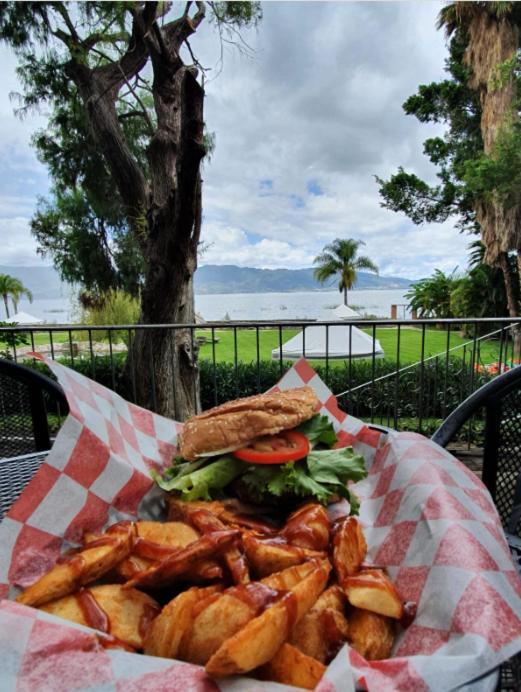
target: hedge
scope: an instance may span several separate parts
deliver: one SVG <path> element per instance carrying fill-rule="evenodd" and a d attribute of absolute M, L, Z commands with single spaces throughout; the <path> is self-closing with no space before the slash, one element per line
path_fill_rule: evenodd
<path fill-rule="evenodd" d="M 418 429 L 420 412 L 423 420 L 422 431 L 426 434 L 432 433 L 441 421 L 473 391 L 489 380 L 491 375 L 473 372 L 469 364 L 455 358 L 447 361 L 443 358 L 430 360 L 422 368 L 416 367 L 397 373 L 396 364 L 382 360 L 353 362 L 351 366 L 328 368 L 323 364 L 314 367 L 317 373 L 336 395 L 349 389 L 354 390 L 339 397 L 339 405 L 350 413 L 365 420 L 371 420 L 402 429 Z M 217 363 L 201 360 L 199 364 L 201 400 L 203 410 L 240 396 L 246 396 L 264 391 L 275 384 L 292 364 L 263 360 L 258 363 Z M 112 361 L 109 356 L 97 356 L 93 359 L 76 359 L 72 365 L 75 370 L 114 390 L 127 399 L 132 400 L 132 386 L 124 374 L 126 354 L 114 354 Z M 36 362 L 32 366 L 49 375 L 46 365 Z M 71 365 L 69 359 L 61 359 L 64 364 Z"/>

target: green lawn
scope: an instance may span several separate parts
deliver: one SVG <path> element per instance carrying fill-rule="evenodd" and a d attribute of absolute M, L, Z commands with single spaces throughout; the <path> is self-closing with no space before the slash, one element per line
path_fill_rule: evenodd
<path fill-rule="evenodd" d="M 218 342 L 214 344 L 208 343 L 202 345 L 200 349 L 200 357 L 209 360 L 213 359 L 213 346 L 215 350 L 216 362 L 234 362 L 236 356 L 238 362 L 255 362 L 257 358 L 257 331 L 253 329 L 236 329 L 236 343 L 233 329 L 221 329 L 214 332 Z M 400 363 L 404 365 L 421 360 L 422 346 L 422 330 L 415 328 L 402 328 L 400 332 Z M 447 344 L 447 332 L 435 329 L 426 329 L 425 334 L 424 358 L 439 354 L 445 355 Z M 258 347 L 260 360 L 270 360 L 272 350 L 279 347 L 280 339 L 278 329 L 258 329 Z M 396 360 L 398 348 L 398 332 L 396 328 L 376 328 L 376 336 L 385 352 L 385 358 L 392 361 Z M 487 340 L 480 343 L 480 362 L 487 363 L 497 361 L 499 357 L 499 340 Z M 450 332 L 449 348 L 461 346 L 470 340 L 461 337 L 458 332 Z M 49 332 L 43 332 L 34 335 L 34 343 L 36 347 L 50 344 Z M 57 332 L 52 334 L 53 344 L 69 342 L 69 332 Z M 281 334 L 282 344 L 297 333 L 300 329 L 282 329 Z M 75 331 L 72 335 L 72 341 L 88 341 L 88 332 Z M 197 336 L 205 336 L 210 342 L 211 330 L 198 329 Z M 451 352 L 452 356 L 463 358 L 463 347 Z M 334 367 L 346 361 L 333 361 L 329 363 Z M 372 328 L 367 328 L 366 332 L 372 336 Z M 99 340 L 95 333 L 93 333 L 93 341 Z M 0 340 L 0 348 L 4 347 L 4 343 Z"/>
<path fill-rule="evenodd" d="M 218 342 L 214 344 L 216 362 L 234 362 L 235 352 L 238 361 L 246 362 L 257 361 L 257 341 L 256 330 L 237 330 L 236 352 L 235 348 L 234 331 L 231 329 L 214 331 Z M 400 364 L 412 363 L 420 360 L 422 351 L 422 333 L 420 329 L 406 329 L 402 328 L 400 332 Z M 424 358 L 445 353 L 447 345 L 447 332 L 435 329 L 427 329 L 425 335 Z M 398 333 L 396 328 L 376 328 L 376 336 L 385 352 L 385 359 L 396 361 Z M 279 330 L 268 330 L 260 329 L 259 334 L 259 352 L 261 360 L 271 360 L 271 350 L 279 347 Z M 484 363 L 496 361 L 499 356 L 499 341 L 490 340 L 480 343 L 480 360 Z M 450 335 L 449 348 L 461 346 L 469 341 L 453 331 Z M 200 357 L 211 360 L 213 356 L 212 343 L 200 346 Z M 299 329 L 282 329 L 282 344 L 297 333 Z M 463 347 L 451 352 L 451 355 L 463 358 Z M 209 340 L 211 335 L 209 330 L 199 330 L 197 335 L 206 336 Z M 346 361 L 332 361 L 330 365 L 342 364 Z M 364 330 L 372 336 L 372 328 Z M 469 355 L 467 346 L 467 359 Z"/>

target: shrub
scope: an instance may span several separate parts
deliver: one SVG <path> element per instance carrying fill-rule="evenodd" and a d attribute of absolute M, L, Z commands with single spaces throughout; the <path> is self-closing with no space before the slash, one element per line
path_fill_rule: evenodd
<path fill-rule="evenodd" d="M 139 321 L 140 311 L 140 304 L 138 299 L 119 289 L 112 289 L 103 295 L 103 300 L 101 304 L 94 304 L 90 307 L 84 308 L 81 314 L 81 322 L 86 325 L 94 326 L 107 325 L 116 325 L 135 324 Z M 123 342 L 128 345 L 128 333 L 124 330 L 110 332 L 113 342 Z M 98 331 L 95 336 L 98 339 L 108 340 L 108 332 Z"/>
<path fill-rule="evenodd" d="M 382 379 L 371 384 L 373 373 L 373 363 L 369 361 L 354 362 L 349 366 L 326 369 L 325 365 L 316 366 L 317 373 L 336 395 L 351 389 L 350 393 L 339 396 L 339 405 L 347 412 L 364 420 L 395 427 L 395 405 L 398 428 L 417 431 L 420 413 L 423 421 L 422 432 L 431 436 L 443 419 L 473 391 L 490 379 L 491 375 L 484 373 L 473 373 L 470 364 L 455 358 L 450 360 L 434 359 L 425 363 L 423 368 L 416 367 L 396 375 L 396 365 L 384 360 L 374 361 L 374 380 Z M 292 364 L 273 361 L 262 361 L 258 363 L 217 363 L 203 360 L 199 362 L 201 401 L 204 410 L 228 400 L 265 391 L 276 383 Z M 75 360 L 71 367 L 115 391 L 128 400 L 132 400 L 132 382 L 127 380 L 125 374 L 126 354 L 114 354 L 111 362 L 110 356 L 97 356 L 91 360 Z M 49 375 L 47 367 L 37 361 L 33 366 Z M 62 363 L 71 366 L 70 359 L 61 359 Z"/>

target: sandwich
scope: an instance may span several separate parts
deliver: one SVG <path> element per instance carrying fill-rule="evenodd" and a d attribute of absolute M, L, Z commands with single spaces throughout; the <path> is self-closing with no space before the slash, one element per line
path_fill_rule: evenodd
<path fill-rule="evenodd" d="M 360 480 L 366 476 L 363 458 L 350 447 L 339 448 L 336 433 L 329 419 L 317 412 L 321 404 L 311 387 L 301 387 L 279 392 L 272 392 L 234 400 L 208 410 L 189 419 L 185 424 L 178 440 L 178 455 L 162 477 L 154 473 L 154 478 L 160 487 L 188 501 L 211 500 L 235 497 L 251 503 L 290 508 L 304 499 L 317 501 L 325 505 L 344 497 L 351 504 L 351 513 L 358 513 L 358 501 L 348 487 L 348 483 Z"/>

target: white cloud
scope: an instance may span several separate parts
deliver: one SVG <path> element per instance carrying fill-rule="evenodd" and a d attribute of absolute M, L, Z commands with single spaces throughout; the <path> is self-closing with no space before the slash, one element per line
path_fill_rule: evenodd
<path fill-rule="evenodd" d="M 37 248 L 36 243 L 29 230 L 29 219 L 24 217 L 14 217 L 4 218 L 0 217 L 0 264 L 4 265 L 21 266 L 26 266 L 50 264 L 50 262 L 45 262 L 37 254 Z"/>
<path fill-rule="evenodd" d="M 447 269 L 465 265 L 468 239 L 460 236 L 449 223 L 417 229 L 405 217 L 382 208 L 374 175 L 388 177 L 401 165 L 432 181 L 434 170 L 422 153 L 422 141 L 440 132 L 440 126 L 425 125 L 404 114 L 401 104 L 423 83 L 442 78 L 446 50 L 443 35 L 434 28 L 440 3 L 402 2 L 263 3 L 264 17 L 257 30 L 246 31 L 245 38 L 255 51 L 253 60 L 226 46 L 223 72 L 214 80 L 212 69 L 206 84 L 205 119 L 209 130 L 216 132 L 216 152 L 203 169 L 204 241 L 210 245 L 201 262 L 277 268 L 309 266 L 320 249 L 336 237 L 355 237 L 366 241 L 365 251 L 379 264 L 383 273 L 415 278 L 429 274 L 436 267 Z M 0 217 L 4 217 L 2 235 L 15 234 L 0 250 L 0 262 L 8 255 L 27 265 L 35 261 L 35 245 L 27 229 L 27 219 L 34 210 L 37 196 L 46 192 L 48 181 L 30 146 L 30 135 L 46 121 L 44 115 L 29 115 L 23 122 L 13 117 L 8 92 L 20 90 L 15 73 L 16 60 L 7 47 L 0 47 L 2 66 L 0 112 Z M 190 42 L 203 64 L 215 67 L 220 51 L 216 34 L 206 22 Z M 321 196 L 310 195 L 306 187 L 314 179 L 323 191 Z M 261 189 L 260 180 L 273 180 L 272 190 Z M 15 225 L 25 219 L 25 232 Z"/>

